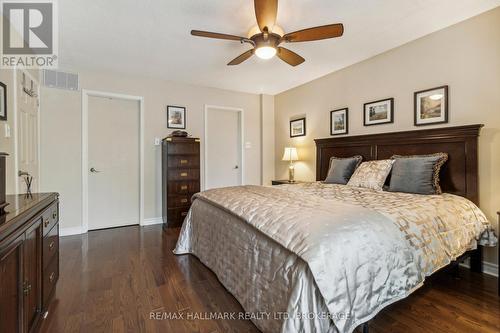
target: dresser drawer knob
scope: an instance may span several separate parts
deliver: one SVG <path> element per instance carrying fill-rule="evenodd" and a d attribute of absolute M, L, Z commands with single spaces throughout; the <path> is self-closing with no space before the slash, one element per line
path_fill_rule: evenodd
<path fill-rule="evenodd" d="M 57 211 L 54 211 L 52 215 L 52 218 L 55 219 L 57 218 Z"/>
<path fill-rule="evenodd" d="M 52 272 L 49 277 L 49 282 L 52 283 L 55 277 L 55 272 Z"/>
<path fill-rule="evenodd" d="M 180 189 L 183 190 L 187 190 L 188 186 L 186 185 L 181 185 Z"/>
<path fill-rule="evenodd" d="M 50 224 L 50 220 L 48 219 L 46 219 L 43 223 L 45 228 Z"/>
<path fill-rule="evenodd" d="M 23 286 L 23 291 L 25 295 L 28 295 L 30 292 L 32 287 L 28 280 L 24 281 Z"/>
<path fill-rule="evenodd" d="M 185 199 L 181 199 L 181 203 L 187 203 L 188 201 L 188 199 L 184 198 Z"/>
<path fill-rule="evenodd" d="M 183 172 L 179 175 L 182 177 L 187 177 L 188 173 L 187 172 Z"/>
<path fill-rule="evenodd" d="M 187 164 L 188 162 L 189 161 L 184 159 L 179 161 L 181 162 L 179 163 L 183 164 Z"/>
<path fill-rule="evenodd" d="M 55 244 L 56 243 L 52 240 L 49 245 L 49 250 L 52 250 Z"/>

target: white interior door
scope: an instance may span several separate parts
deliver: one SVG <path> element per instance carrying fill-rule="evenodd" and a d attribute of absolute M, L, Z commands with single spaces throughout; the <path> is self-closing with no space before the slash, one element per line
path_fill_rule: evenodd
<path fill-rule="evenodd" d="M 38 192 L 39 188 L 39 135 L 38 131 L 39 111 L 39 84 L 24 71 L 18 70 L 16 74 L 17 98 L 17 126 L 18 152 L 17 156 L 18 168 L 18 193 L 26 193 L 27 187 L 25 179 L 32 176 L 31 187 L 31 192 Z"/>
<path fill-rule="evenodd" d="M 140 152 L 139 148 L 140 120 L 140 109 L 138 101 L 113 98 L 89 96 L 88 102 L 88 222 L 89 230 L 130 225 L 140 223 L 139 211 L 140 207 Z"/>
<path fill-rule="evenodd" d="M 242 113 L 233 110 L 221 109 L 214 107 L 209 107 L 206 113 L 206 131 L 205 154 L 206 158 L 205 163 L 205 189 L 242 185 L 242 179 L 241 120 Z"/>

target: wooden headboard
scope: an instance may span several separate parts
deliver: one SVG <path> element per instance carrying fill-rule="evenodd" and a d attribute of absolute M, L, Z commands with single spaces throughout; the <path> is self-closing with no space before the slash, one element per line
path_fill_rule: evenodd
<path fill-rule="evenodd" d="M 440 176 L 440 183 L 443 191 L 465 197 L 477 204 L 479 200 L 478 191 L 478 157 L 477 150 L 479 133 L 483 125 L 473 125 L 388 133 L 320 139 L 315 140 L 317 149 L 316 170 L 316 180 L 325 180 L 328 171 L 329 161 L 332 156 L 341 157 L 349 157 L 355 155 L 362 155 L 364 161 L 368 160 L 389 159 L 393 154 L 404 155 L 416 155 L 443 152 L 448 153 L 449 159 L 442 169 Z"/>

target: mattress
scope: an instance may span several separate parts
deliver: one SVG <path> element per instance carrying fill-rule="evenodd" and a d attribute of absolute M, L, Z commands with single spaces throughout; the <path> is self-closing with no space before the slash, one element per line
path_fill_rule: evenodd
<path fill-rule="evenodd" d="M 479 243 L 493 246 L 496 240 L 484 215 L 473 203 L 464 198 L 448 194 L 438 195 L 423 195 L 383 192 L 360 188 L 317 182 L 276 187 L 244 186 L 218 189 L 201 192 L 194 197 L 191 209 L 184 222 L 174 254 L 194 254 L 214 272 L 225 287 L 240 303 L 256 326 L 264 332 L 351 332 L 360 324 L 370 319 L 384 307 L 407 296 L 422 285 L 425 278 Z"/>

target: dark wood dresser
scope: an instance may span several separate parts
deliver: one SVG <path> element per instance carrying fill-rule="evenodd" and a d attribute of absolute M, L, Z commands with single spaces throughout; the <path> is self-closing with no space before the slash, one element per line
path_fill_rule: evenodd
<path fill-rule="evenodd" d="M 162 200 L 163 222 L 163 227 L 180 227 L 190 208 L 192 195 L 200 191 L 200 140 L 196 138 L 168 137 L 162 140 L 162 190 L 163 196 Z"/>
<path fill-rule="evenodd" d="M 39 194 L 35 193 L 29 197 L 25 195 L 6 195 L 7 205 L 6 210 L 7 214 L 0 216 L 0 332 L 33 332 L 38 330 L 41 319 L 47 316 L 47 310 L 53 296 L 59 273 L 59 222 L 58 193 L 47 193 Z"/>

